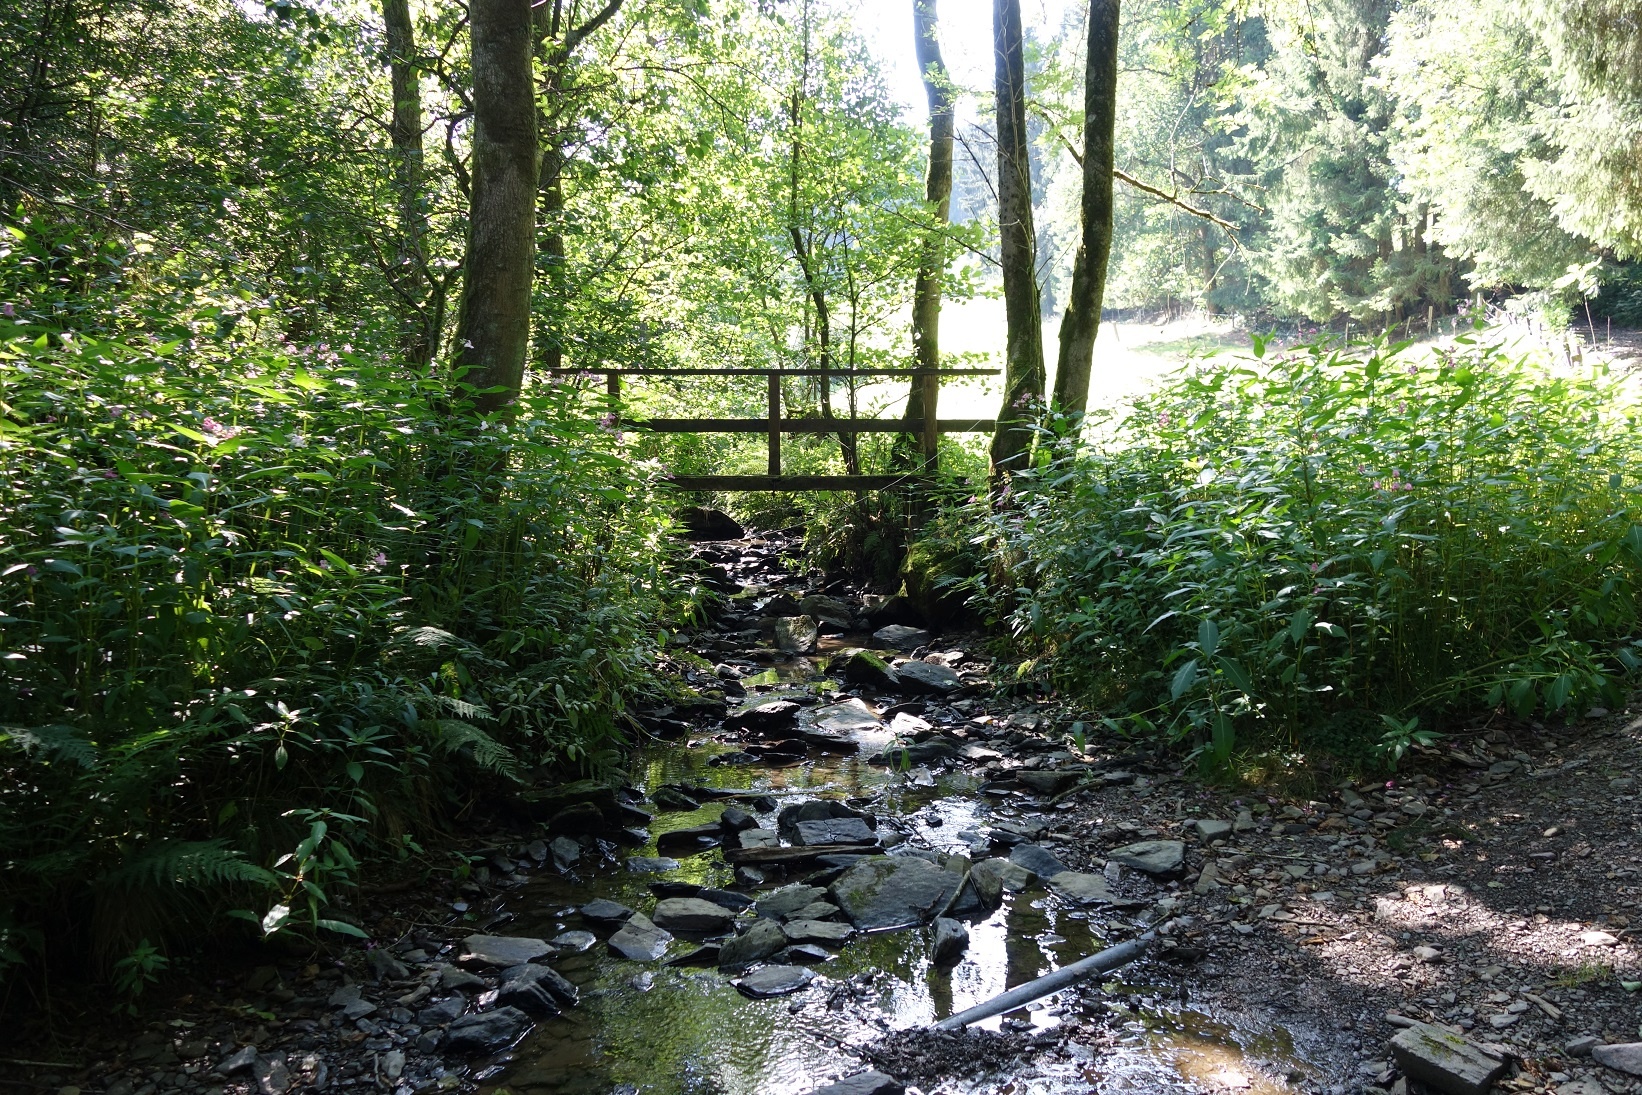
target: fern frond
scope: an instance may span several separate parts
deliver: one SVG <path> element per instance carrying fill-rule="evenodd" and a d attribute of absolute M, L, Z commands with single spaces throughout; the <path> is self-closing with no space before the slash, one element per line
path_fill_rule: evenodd
<path fill-rule="evenodd" d="M 279 880 L 273 873 L 242 858 L 239 851 L 226 847 L 223 840 L 204 841 L 161 841 L 150 844 L 126 857 L 123 863 L 102 875 L 97 881 L 100 886 L 136 889 L 166 885 L 202 889 L 231 883 L 274 884 Z"/>
<path fill-rule="evenodd" d="M 455 719 L 441 719 L 430 722 L 440 734 L 440 745 L 448 753 L 463 752 L 482 768 L 496 773 L 516 782 L 527 782 L 527 777 L 522 764 L 511 750 L 475 726 Z"/>
<path fill-rule="evenodd" d="M 78 731 L 72 726 L 58 724 L 35 727 L 0 726 L 0 738 L 9 739 L 21 748 L 27 756 L 34 758 L 38 755 L 46 761 L 63 760 L 89 770 L 98 767 L 99 756 L 95 746 L 80 736 Z"/>
<path fill-rule="evenodd" d="M 435 707 L 442 708 L 460 719 L 469 720 L 476 719 L 486 721 L 494 721 L 495 717 L 489 710 L 477 704 L 454 697 L 429 692 L 423 697 Z"/>

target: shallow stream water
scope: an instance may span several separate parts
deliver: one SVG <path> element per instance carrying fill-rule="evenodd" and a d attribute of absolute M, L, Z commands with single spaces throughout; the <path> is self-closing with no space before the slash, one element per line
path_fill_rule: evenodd
<path fill-rule="evenodd" d="M 716 969 L 643 965 L 615 958 L 601 943 L 586 953 L 555 961 L 556 969 L 582 987 L 581 1006 L 539 1026 L 492 1084 L 519 1095 L 798 1095 L 867 1067 L 851 1052 L 890 1031 L 925 1026 L 1134 934 L 1132 922 L 1067 906 L 1040 889 L 1010 896 L 992 917 L 970 925 L 969 951 L 952 970 L 937 969 L 930 960 L 930 932 L 918 929 L 858 937 L 817 968 L 818 982 L 792 997 L 748 1000 Z M 955 1077 L 934 1089 L 947 1092 L 1108 1093 L 1244 1091 L 1267 1095 L 1296 1090 L 1277 1078 L 1293 1071 L 1317 1078 L 1297 1059 L 1283 1030 L 1242 1032 L 1188 1007 L 1159 1001 L 1145 986 L 1109 985 L 1120 1014 L 1118 1045 L 1079 1050 L 1016 1077 Z M 812 753 L 805 762 L 782 768 L 708 763 L 734 746 L 711 740 L 653 746 L 643 756 L 637 781 L 646 792 L 668 782 L 744 790 L 787 802 L 827 796 L 865 803 L 915 845 L 945 851 L 967 850 L 960 832 L 982 828 L 992 819 L 1032 814 L 1025 799 L 982 795 L 974 778 L 961 773 L 938 777 L 868 766 L 865 759 L 889 740 L 887 732 L 865 731 L 856 755 Z M 726 803 L 713 801 L 698 811 L 657 813 L 648 847 L 630 849 L 630 856 L 674 855 L 680 866 L 664 875 L 630 872 L 618 862 L 582 870 L 577 878 L 543 876 L 514 893 L 507 933 L 545 937 L 584 926 L 574 909 L 599 896 L 645 911 L 653 899 L 647 886 L 659 878 L 727 888 L 735 879 L 716 849 L 692 856 L 658 852 L 657 840 L 666 832 L 716 821 Z M 1064 1015 L 1061 997 L 1050 997 L 978 1026 L 1029 1030 L 1056 1027 Z M 791 668 L 749 681 L 762 684 L 757 703 L 816 688 Z"/>

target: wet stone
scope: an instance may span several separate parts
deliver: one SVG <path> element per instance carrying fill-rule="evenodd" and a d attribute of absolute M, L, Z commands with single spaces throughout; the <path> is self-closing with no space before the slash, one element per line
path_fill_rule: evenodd
<path fill-rule="evenodd" d="M 827 896 L 827 891 L 819 887 L 802 884 L 793 884 L 774 891 L 754 904 L 758 917 L 780 920 Z"/>
<path fill-rule="evenodd" d="M 450 965 L 441 965 L 439 969 L 439 986 L 445 990 L 482 991 L 486 984 L 483 979 L 474 974 Z"/>
<path fill-rule="evenodd" d="M 567 953 L 582 953 L 590 949 L 596 943 L 597 938 L 593 933 L 579 930 L 572 930 L 560 934 L 550 941 L 554 946 Z"/>
<path fill-rule="evenodd" d="M 529 1016 L 515 1008 L 501 1007 L 481 1014 L 465 1016 L 452 1023 L 446 1034 L 445 1048 L 456 1053 L 478 1053 L 491 1052 L 504 1048 L 518 1038 L 530 1024 Z"/>
<path fill-rule="evenodd" d="M 600 898 L 586 904 L 578 910 L 583 919 L 598 925 L 614 925 L 624 922 L 634 914 L 634 910 L 626 906 L 607 899 Z"/>
<path fill-rule="evenodd" d="M 740 970 L 772 956 L 787 946 L 789 941 L 781 927 L 773 920 L 762 919 L 753 923 L 744 934 L 723 942 L 719 954 L 719 966 L 728 970 Z"/>
<path fill-rule="evenodd" d="M 816 727 L 820 730 L 835 734 L 861 730 L 871 730 L 881 727 L 882 723 L 878 716 L 860 699 L 854 697 L 821 709 L 816 714 Z"/>
<path fill-rule="evenodd" d="M 845 681 L 885 690 L 895 689 L 900 683 L 899 675 L 885 660 L 872 652 L 857 648 L 843 652 L 829 662 L 829 672 L 842 676 Z"/>
<path fill-rule="evenodd" d="M 719 904 L 696 897 L 677 897 L 663 899 L 657 903 L 652 919 L 657 926 L 667 931 L 708 934 L 727 930 L 734 919 L 735 914 Z"/>
<path fill-rule="evenodd" d="M 920 858 L 905 857 L 875 857 L 863 860 L 848 868 L 829 888 L 830 898 L 859 930 L 876 931 L 907 927 L 929 922 L 946 908 L 963 881 L 962 876 Z"/>
<path fill-rule="evenodd" d="M 1114 850 L 1108 854 L 1107 859 L 1157 877 L 1166 877 L 1178 874 L 1183 869 L 1185 847 L 1183 842 L 1168 840 L 1152 840 L 1134 843 Z"/>
<path fill-rule="evenodd" d="M 836 916 L 840 911 L 836 906 L 824 901 L 818 901 L 804 907 L 791 914 L 787 919 L 792 920 L 829 920 Z"/>
<path fill-rule="evenodd" d="M 634 913 L 621 928 L 610 939 L 608 945 L 613 953 L 633 961 L 652 961 L 663 956 L 673 938 L 670 933 L 662 929 L 641 914 Z"/>
<path fill-rule="evenodd" d="M 783 652 L 795 654 L 807 654 L 816 651 L 818 640 L 818 629 L 816 619 L 808 614 L 778 618 L 775 627 L 775 640 L 777 648 Z"/>
<path fill-rule="evenodd" d="M 898 677 L 900 690 L 908 694 L 921 695 L 948 695 L 963 687 L 963 682 L 955 671 L 945 666 L 918 661 L 910 661 L 895 667 L 894 671 Z"/>
<path fill-rule="evenodd" d="M 841 945 L 854 935 L 854 930 L 849 925 L 830 921 L 795 919 L 786 923 L 783 928 L 787 940 L 793 944 L 816 943 L 828 945 Z"/>
<path fill-rule="evenodd" d="M 459 993 L 436 1001 L 416 1013 L 415 1019 L 418 1024 L 424 1027 L 438 1027 L 452 1022 L 463 1014 L 466 1008 L 467 999 Z"/>
<path fill-rule="evenodd" d="M 705 901 L 711 902 L 733 912 L 739 912 L 751 907 L 754 903 L 753 899 L 742 894 L 726 890 L 710 888 L 705 888 L 693 895 Z"/>
<path fill-rule="evenodd" d="M 849 817 L 800 822 L 795 826 L 796 834 L 795 843 L 805 846 L 836 844 L 855 845 L 875 845 L 879 842 L 876 832 L 867 826 L 866 822 L 858 818 Z"/>
<path fill-rule="evenodd" d="M 1054 855 L 1040 846 L 1033 844 L 1020 844 L 1010 849 L 1008 861 L 1042 878 L 1048 878 L 1069 870 Z"/>
<path fill-rule="evenodd" d="M 720 815 L 719 824 L 724 831 L 737 833 L 753 829 L 758 827 L 758 821 L 749 813 L 736 807 L 728 807 Z"/>
<path fill-rule="evenodd" d="M 1051 891 L 1064 899 L 1082 905 L 1103 904 L 1117 906 L 1134 906 L 1144 903 L 1127 900 L 1116 895 L 1110 888 L 1109 881 L 1102 875 L 1065 871 L 1049 877 L 1047 884 Z"/>
<path fill-rule="evenodd" d="M 639 856 L 627 858 L 625 867 L 632 873 L 663 873 L 679 869 L 680 865 L 677 860 L 666 857 L 646 857 Z"/>
<path fill-rule="evenodd" d="M 771 965 L 759 968 L 747 974 L 736 982 L 736 986 L 743 994 L 756 999 L 776 997 L 790 994 L 805 988 L 814 979 L 814 974 L 803 966 L 785 965 Z"/>
<path fill-rule="evenodd" d="M 725 722 L 733 729 L 742 729 L 757 733 L 767 733 L 786 730 L 796 724 L 800 708 L 798 704 L 784 700 L 774 700 L 752 707 L 733 716 Z"/>
<path fill-rule="evenodd" d="M 902 1095 L 905 1089 L 901 1083 L 892 1077 L 875 1071 L 855 1075 L 814 1090 L 810 1095 Z"/>
<path fill-rule="evenodd" d="M 578 988 L 556 971 L 546 966 L 532 964 L 513 967 L 503 971 L 499 978 L 503 987 L 524 984 L 539 985 L 557 1004 L 568 1007 L 577 1005 L 579 996 Z"/>
<path fill-rule="evenodd" d="M 931 955 L 932 962 L 938 967 L 948 967 L 960 961 L 968 947 L 970 939 L 968 929 L 959 921 L 945 917 L 936 918 Z"/>
<path fill-rule="evenodd" d="M 873 633 L 873 639 L 887 648 L 905 652 L 909 652 L 921 646 L 926 646 L 932 641 L 932 636 L 927 630 L 900 624 L 892 624 L 881 628 Z"/>
<path fill-rule="evenodd" d="M 481 935 L 469 935 L 463 940 L 466 951 L 461 960 L 465 963 L 507 967 L 529 962 L 553 953 L 555 949 L 546 941 L 536 938 Z"/>
<path fill-rule="evenodd" d="M 743 830 L 737 834 L 738 842 L 741 848 L 753 848 L 776 847 L 780 845 L 780 835 L 777 831 L 758 828 Z"/>

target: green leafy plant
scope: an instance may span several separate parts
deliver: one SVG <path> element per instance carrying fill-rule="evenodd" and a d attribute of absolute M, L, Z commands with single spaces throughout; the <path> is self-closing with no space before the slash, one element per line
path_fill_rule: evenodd
<path fill-rule="evenodd" d="M 113 980 L 115 989 L 123 999 L 122 1009 L 133 1016 L 137 1013 L 137 1000 L 148 987 L 158 982 L 159 976 L 169 967 L 169 959 L 144 937 L 128 954 L 115 962 L 113 968 Z"/>
<path fill-rule="evenodd" d="M 1049 440 L 1039 467 L 1021 481 L 1012 506 L 992 514 L 978 543 L 992 550 L 992 575 L 982 599 L 1037 670 L 1099 702 L 1127 732 L 1157 733 L 1197 754 L 1208 769 L 1224 765 L 1240 741 L 1278 741 L 1301 753 L 1324 744 L 1365 761 L 1394 759 L 1429 731 L 1404 722 L 1388 748 L 1375 731 L 1380 713 L 1420 712 L 1418 726 L 1437 726 L 1447 714 L 1489 707 L 1553 715 L 1618 701 L 1642 660 L 1635 645 L 1642 603 L 1642 490 L 1636 402 L 1598 369 L 1558 376 L 1469 334 L 1450 347 L 1417 355 L 1404 345 L 1319 343 L 1291 352 L 1187 371 L 1138 401 L 1132 414 L 1082 449 Z"/>

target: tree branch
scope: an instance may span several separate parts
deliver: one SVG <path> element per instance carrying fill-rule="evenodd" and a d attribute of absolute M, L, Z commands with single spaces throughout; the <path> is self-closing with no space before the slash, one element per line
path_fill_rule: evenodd
<path fill-rule="evenodd" d="M 1145 183 L 1120 169 L 1114 168 L 1113 174 L 1115 178 L 1143 192 L 1158 198 L 1176 207 L 1189 214 L 1211 222 L 1226 231 L 1229 235 L 1241 231 L 1239 226 L 1222 218 L 1208 210 L 1189 204 L 1177 196 Z"/>

